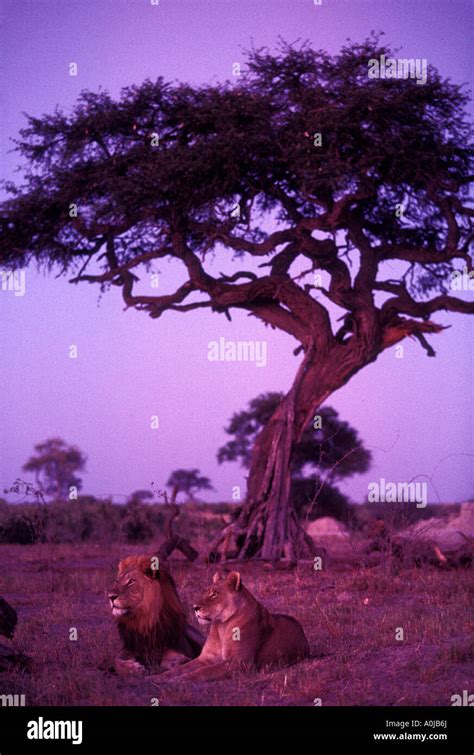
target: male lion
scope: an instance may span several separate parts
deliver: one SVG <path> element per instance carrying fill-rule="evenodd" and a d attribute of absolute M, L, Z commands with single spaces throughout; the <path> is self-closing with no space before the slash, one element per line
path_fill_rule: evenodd
<path fill-rule="evenodd" d="M 199 657 L 156 678 L 157 682 L 170 679 L 197 680 L 203 681 L 221 679 L 230 675 L 234 669 L 244 666 L 262 668 L 266 666 L 289 665 L 309 656 L 309 646 L 302 627 L 296 619 L 286 615 L 269 613 L 243 585 L 240 573 L 232 572 L 225 577 L 215 574 L 212 583 L 194 609 L 200 623 L 210 625 L 209 634 Z"/>
<path fill-rule="evenodd" d="M 123 674 L 142 672 L 151 667 L 167 669 L 178 663 L 182 663 L 199 655 L 204 639 L 199 632 L 187 623 L 184 610 L 177 593 L 174 582 L 168 570 L 158 563 L 157 556 L 131 556 L 120 561 L 115 585 L 108 595 L 114 616 L 123 644 L 123 650 L 115 660 L 115 668 L 118 673 Z"/>

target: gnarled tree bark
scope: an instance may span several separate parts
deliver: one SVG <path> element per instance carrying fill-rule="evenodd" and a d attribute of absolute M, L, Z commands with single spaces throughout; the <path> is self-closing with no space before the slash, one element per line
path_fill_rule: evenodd
<path fill-rule="evenodd" d="M 323 355 L 315 350 L 313 341 L 306 352 L 290 391 L 282 400 L 255 443 L 248 481 L 247 498 L 237 519 L 223 530 L 211 546 L 215 549 L 219 543 L 233 535 L 239 545 L 238 559 L 258 558 L 274 562 L 284 559 L 293 564 L 298 558 L 313 557 L 316 552 L 313 542 L 301 525 L 290 497 L 292 449 L 299 441 L 304 430 L 326 398 L 343 385 L 357 372 L 376 358 L 379 353 L 408 335 L 420 332 L 436 332 L 440 327 L 428 321 L 422 324 L 407 320 L 392 322 L 384 329 L 375 327 L 370 311 L 366 311 L 359 319 L 360 333 L 344 343 L 333 342 Z"/>

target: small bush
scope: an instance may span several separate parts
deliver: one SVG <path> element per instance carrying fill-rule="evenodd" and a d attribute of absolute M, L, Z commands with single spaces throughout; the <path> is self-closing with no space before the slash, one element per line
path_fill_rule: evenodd
<path fill-rule="evenodd" d="M 7 504 L 3 504 L 0 508 L 0 542 L 8 543 L 29 544 L 44 541 L 45 518 L 44 514 L 37 505 L 22 504 L 15 506 L 10 506 Z"/>
<path fill-rule="evenodd" d="M 152 520 L 150 514 L 149 507 L 140 504 L 133 499 L 126 506 L 126 513 L 122 525 L 122 530 L 125 536 L 127 542 L 132 543 L 148 542 L 153 537 L 154 531 Z"/>

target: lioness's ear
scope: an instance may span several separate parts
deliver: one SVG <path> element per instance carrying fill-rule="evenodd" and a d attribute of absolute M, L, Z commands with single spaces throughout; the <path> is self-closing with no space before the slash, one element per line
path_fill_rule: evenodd
<path fill-rule="evenodd" d="M 221 577 L 219 573 L 220 572 L 216 572 L 213 577 L 212 581 L 214 584 L 219 582 L 220 580 L 221 582 Z"/>
<path fill-rule="evenodd" d="M 227 584 L 236 591 L 240 591 L 242 583 L 241 580 L 241 573 L 234 571 L 229 574 L 227 578 Z"/>

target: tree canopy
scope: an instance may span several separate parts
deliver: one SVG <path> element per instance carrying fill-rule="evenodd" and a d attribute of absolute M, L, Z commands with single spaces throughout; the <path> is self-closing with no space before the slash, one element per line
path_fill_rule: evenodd
<path fill-rule="evenodd" d="M 367 316 L 357 326 L 374 328 L 374 316 L 388 328 L 396 313 L 426 320 L 437 310 L 472 311 L 472 304 L 448 295 L 449 274 L 457 260 L 472 268 L 468 247 L 473 235 L 468 193 L 472 162 L 471 133 L 466 117 L 467 94 L 430 67 L 425 86 L 410 79 L 376 79 L 367 77 L 368 60 L 392 53 L 376 35 L 361 44 L 350 43 L 335 57 L 306 45 L 294 46 L 282 42 L 276 54 L 262 48 L 249 52 L 247 70 L 232 83 L 195 87 L 184 84 L 171 85 L 161 78 L 124 89 L 117 102 L 106 92 L 83 92 L 70 115 L 57 108 L 53 114 L 29 118 L 15 146 L 26 162 L 24 186 L 6 185 L 13 197 L 2 204 L 0 254 L 3 266 L 21 267 L 34 258 L 44 265 L 59 264 L 62 272 L 76 271 L 72 280 L 121 285 L 125 303 L 159 317 L 165 310 L 186 311 L 202 306 L 228 314 L 231 307 L 240 307 L 294 336 L 306 348 L 311 337 L 323 345 L 332 335 L 325 307 L 311 295 L 311 281 L 302 287 L 290 272 L 297 259 L 329 274 L 331 283 L 320 291 L 328 300 L 353 313 L 364 302 Z M 160 296 L 135 294 L 136 268 L 168 255 L 182 261 L 185 279 L 176 291 Z M 232 276 L 212 276 L 204 264 L 219 243 L 240 259 L 261 258 L 262 275 L 240 269 Z M 400 279 L 377 280 L 378 266 L 393 259 L 408 263 Z M 379 309 L 372 300 L 375 290 L 392 294 Z M 354 253 L 359 255 L 359 274 L 352 280 L 349 263 Z M 270 212 L 280 228 L 267 233 L 262 226 Z M 427 302 L 412 297 L 435 292 L 440 294 Z M 321 146 L 315 146 L 314 134 L 321 134 Z M 405 206 L 403 222 L 395 210 Z"/>
<path fill-rule="evenodd" d="M 76 493 L 82 488 L 82 479 L 77 476 L 77 472 L 85 470 L 86 458 L 76 446 L 68 446 L 61 438 L 52 438 L 35 445 L 35 454 L 30 457 L 23 467 L 24 471 L 34 472 L 37 484 L 39 484 L 41 491 L 55 499 L 68 499 L 71 487 L 75 487 Z"/>
<path fill-rule="evenodd" d="M 208 477 L 201 475 L 199 469 L 194 468 L 192 469 L 178 469 L 172 472 L 166 484 L 167 487 L 176 489 L 176 496 L 180 491 L 186 494 L 193 500 L 196 493 L 202 490 L 214 490 Z"/>

